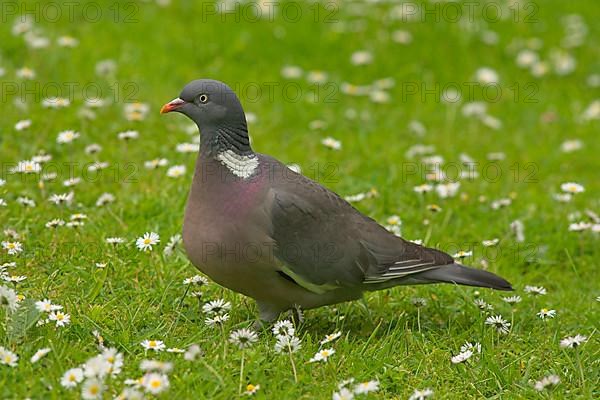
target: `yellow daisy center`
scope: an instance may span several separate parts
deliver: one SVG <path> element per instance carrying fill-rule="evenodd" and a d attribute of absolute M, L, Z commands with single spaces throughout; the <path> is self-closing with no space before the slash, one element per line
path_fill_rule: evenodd
<path fill-rule="evenodd" d="M 160 387 L 162 383 L 161 382 L 160 380 L 153 380 L 150 382 L 150 386 L 154 389 L 156 389 Z"/>

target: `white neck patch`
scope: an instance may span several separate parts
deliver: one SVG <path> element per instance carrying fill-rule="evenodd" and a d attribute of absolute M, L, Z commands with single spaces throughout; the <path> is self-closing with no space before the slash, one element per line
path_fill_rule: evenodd
<path fill-rule="evenodd" d="M 244 179 L 250 177 L 255 171 L 259 165 L 258 157 L 254 154 L 250 155 L 240 155 L 231 150 L 225 150 L 217 155 L 217 159 L 235 175 Z"/>

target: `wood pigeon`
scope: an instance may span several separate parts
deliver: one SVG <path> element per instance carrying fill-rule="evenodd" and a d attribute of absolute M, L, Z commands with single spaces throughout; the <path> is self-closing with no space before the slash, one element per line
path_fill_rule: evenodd
<path fill-rule="evenodd" d="M 183 228 L 184 247 L 192 263 L 217 283 L 256 300 L 261 321 L 269 322 L 277 319 L 280 313 L 298 307 L 309 309 L 360 298 L 363 292 L 383 289 L 399 285 L 443 282 L 512 291 L 510 283 L 492 273 L 462 266 L 444 252 L 409 242 L 391 233 L 372 219 L 364 215 L 335 193 L 316 182 L 292 170 L 272 157 L 254 152 L 251 147 L 245 114 L 237 95 L 225 84 L 216 80 L 201 79 L 188 83 L 178 97 L 162 107 L 161 113 L 176 112 L 184 114 L 197 124 L 201 135 L 201 143 L 185 213 Z"/>

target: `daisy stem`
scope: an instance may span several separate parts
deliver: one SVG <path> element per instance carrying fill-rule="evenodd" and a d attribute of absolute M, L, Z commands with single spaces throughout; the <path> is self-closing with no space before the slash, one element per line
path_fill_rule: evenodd
<path fill-rule="evenodd" d="M 223 356 L 223 360 L 225 360 L 227 356 L 227 344 L 228 342 L 225 336 L 224 328 L 223 323 L 219 323 L 222 335 L 222 339 L 224 343 Z"/>
<path fill-rule="evenodd" d="M 244 348 L 243 350 L 242 348 L 242 352 L 240 368 L 239 388 L 239 394 L 243 393 L 242 392 L 242 386 L 244 370 L 245 352 Z"/>
<path fill-rule="evenodd" d="M 585 379 L 581 361 L 580 358 L 579 349 L 575 349 L 576 358 L 580 375 L 582 389 L 585 385 Z"/>
<path fill-rule="evenodd" d="M 294 378 L 294 382 L 298 384 L 296 367 L 295 365 L 292 354 L 291 344 L 288 343 L 288 351 L 291 364 L 293 372 Z"/>
<path fill-rule="evenodd" d="M 511 326 L 510 324 L 511 330 L 514 328 L 514 307 L 511 307 Z"/>
<path fill-rule="evenodd" d="M 200 360 L 205 367 L 215 376 L 221 385 L 221 386 L 225 386 L 225 384 L 222 378 L 215 369 L 206 362 L 203 357 L 200 357 Z"/>
<path fill-rule="evenodd" d="M 417 307 L 417 320 L 418 328 L 418 332 L 421 333 L 420 315 L 420 307 Z"/>

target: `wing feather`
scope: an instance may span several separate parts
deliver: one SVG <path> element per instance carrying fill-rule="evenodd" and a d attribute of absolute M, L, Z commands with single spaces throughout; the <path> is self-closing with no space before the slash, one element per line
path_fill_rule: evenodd
<path fill-rule="evenodd" d="M 342 287 L 362 287 L 398 279 L 452 263 L 453 259 L 445 253 L 409 242 L 392 234 L 372 219 L 365 216 L 343 199 L 318 183 L 287 169 L 287 167 L 277 162 L 278 168 L 285 168 L 286 179 L 273 179 L 270 196 L 271 201 L 270 212 L 273 223 L 271 236 L 276 246 L 274 253 L 284 272 L 300 285 L 316 293 Z"/>

